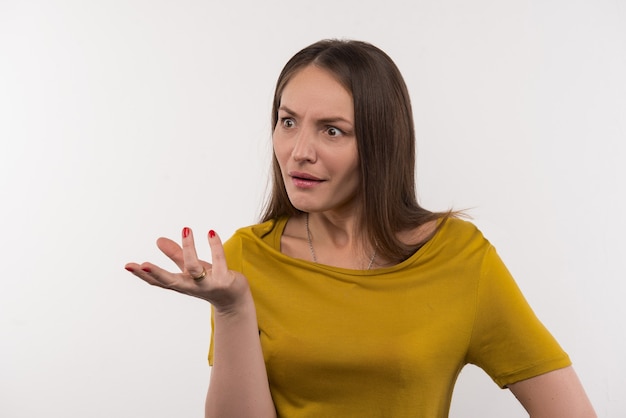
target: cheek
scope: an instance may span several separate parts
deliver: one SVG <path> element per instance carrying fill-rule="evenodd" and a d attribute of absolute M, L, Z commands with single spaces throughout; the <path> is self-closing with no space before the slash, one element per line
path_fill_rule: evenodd
<path fill-rule="evenodd" d="M 276 133 L 273 133 L 272 138 L 272 146 L 274 154 L 277 157 L 277 159 L 280 154 L 281 150 L 280 146 Z"/>
<path fill-rule="evenodd" d="M 349 157 L 346 158 L 347 164 L 345 165 L 350 167 L 349 171 L 350 171 L 352 175 L 356 176 L 360 176 L 360 165 L 358 153 L 356 149 L 354 149 Z"/>
<path fill-rule="evenodd" d="M 285 146 L 284 141 L 281 147 L 281 141 L 277 141 L 273 136 L 272 143 L 274 156 L 278 163 L 282 171 L 289 155 L 289 153 Z"/>

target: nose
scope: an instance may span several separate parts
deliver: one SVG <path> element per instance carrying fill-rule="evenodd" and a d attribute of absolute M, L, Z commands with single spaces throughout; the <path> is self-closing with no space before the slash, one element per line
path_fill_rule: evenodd
<path fill-rule="evenodd" d="M 314 134 L 307 129 L 301 129 L 298 133 L 295 139 L 295 144 L 291 154 L 293 159 L 298 162 L 306 162 L 313 163 L 316 161 L 317 157 L 315 146 L 315 138 Z"/>

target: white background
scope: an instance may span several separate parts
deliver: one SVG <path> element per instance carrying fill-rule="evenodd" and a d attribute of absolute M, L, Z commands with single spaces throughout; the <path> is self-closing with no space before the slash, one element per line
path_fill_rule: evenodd
<path fill-rule="evenodd" d="M 301 48 L 321 38 L 344 37 L 368 40 L 388 52 L 402 70 L 412 95 L 418 138 L 418 179 L 421 202 L 430 209 L 465 208 L 501 254 L 539 316 L 567 350 L 600 416 L 626 416 L 624 269 L 625 240 L 626 40 L 626 3 L 622 0 L 474 0 L 255 2 L 182 0 L 22 1 L 0 0 L 0 257 L 0 417 L 201 417 L 210 369 L 206 360 L 210 328 L 208 303 L 148 286 L 122 269 L 126 261 L 149 261 L 172 266 L 153 245 L 157 236 L 179 237 L 181 227 L 191 226 L 201 238 L 212 227 L 226 239 L 237 228 L 255 222 L 265 192 L 270 152 L 270 103 L 275 80 L 287 59 Z M 452 404 L 451 417 L 524 417 L 525 413 L 509 392 L 498 389 L 479 368 L 467 367 L 460 376 Z M 211 257 L 203 244 L 200 255 Z"/>

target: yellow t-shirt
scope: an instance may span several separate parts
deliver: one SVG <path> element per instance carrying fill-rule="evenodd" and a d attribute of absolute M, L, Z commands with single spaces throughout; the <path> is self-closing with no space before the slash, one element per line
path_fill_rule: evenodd
<path fill-rule="evenodd" d="M 224 245 L 229 268 L 242 272 L 248 279 L 257 310 L 259 332 L 272 395 L 279 417 L 295 418 L 308 417 L 447 417 L 454 384 L 462 367 L 469 362 L 481 367 L 500 387 L 570 365 L 568 356 L 536 317 L 493 247 L 471 223 L 453 218 L 445 221 L 434 236 L 410 258 L 395 266 L 367 271 L 343 269 L 292 258 L 280 253 L 280 239 L 287 219 L 281 219 L 241 229 Z M 212 364 L 212 343 L 208 359 Z"/>

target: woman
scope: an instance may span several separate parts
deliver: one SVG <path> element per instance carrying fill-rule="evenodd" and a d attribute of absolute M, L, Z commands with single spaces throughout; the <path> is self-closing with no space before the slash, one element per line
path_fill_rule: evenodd
<path fill-rule="evenodd" d="M 146 282 L 205 299 L 213 305 L 213 335 L 209 358 L 213 366 L 206 404 L 206 417 L 447 417 L 455 379 L 465 363 L 478 364 L 502 387 L 508 387 L 533 417 L 587 417 L 596 416 L 566 354 L 534 315 L 491 245 L 473 225 L 447 213 L 433 213 L 418 206 L 414 180 L 415 143 L 412 114 L 407 88 L 396 66 L 384 52 L 365 42 L 321 40 L 299 52 L 287 63 L 278 80 L 273 106 L 273 189 L 261 224 L 241 229 L 223 246 L 213 230 L 207 235 L 214 263 L 197 260 L 192 230 L 183 228 L 182 246 L 161 237 L 157 246 L 176 263 L 183 273 L 173 274 L 149 263 L 130 263 L 125 267 Z"/>

